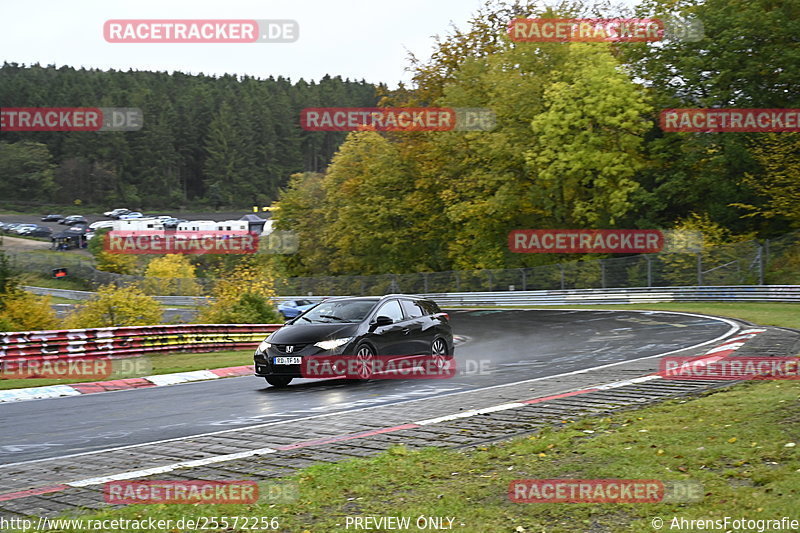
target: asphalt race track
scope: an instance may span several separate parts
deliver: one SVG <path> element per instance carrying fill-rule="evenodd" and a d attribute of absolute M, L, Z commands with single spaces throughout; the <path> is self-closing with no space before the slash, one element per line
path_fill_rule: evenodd
<path fill-rule="evenodd" d="M 456 348 L 458 375 L 445 380 L 376 380 L 364 382 L 343 382 L 339 380 L 296 380 L 286 389 L 273 389 L 261 378 L 248 376 L 154 388 L 0 404 L 0 464 L 8 464 L 207 433 L 265 423 L 423 398 L 543 377 L 662 354 L 711 341 L 727 333 L 732 325 L 720 319 L 660 312 L 552 310 L 488 310 L 450 311 L 455 334 L 468 339 Z"/>

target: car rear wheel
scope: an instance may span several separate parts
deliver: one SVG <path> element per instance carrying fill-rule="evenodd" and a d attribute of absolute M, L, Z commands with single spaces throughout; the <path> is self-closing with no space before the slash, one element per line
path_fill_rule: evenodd
<path fill-rule="evenodd" d="M 449 354 L 447 344 L 445 340 L 441 338 L 437 338 L 432 342 L 431 351 L 432 359 L 438 368 L 444 368 L 452 358 L 452 354 Z"/>
<path fill-rule="evenodd" d="M 275 387 L 286 387 L 292 381 L 293 377 L 279 376 L 269 376 L 264 379 L 271 385 Z"/>

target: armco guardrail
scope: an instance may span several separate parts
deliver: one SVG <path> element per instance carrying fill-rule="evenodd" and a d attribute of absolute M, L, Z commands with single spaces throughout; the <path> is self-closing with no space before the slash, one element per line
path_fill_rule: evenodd
<path fill-rule="evenodd" d="M 24 290 L 37 295 L 49 295 L 78 301 L 88 300 L 95 296 L 96 292 L 63 289 L 28 286 L 22 286 Z M 196 296 L 152 296 L 159 302 L 166 305 L 193 306 L 201 305 L 213 302 L 214 298 L 210 297 Z M 315 303 L 327 297 L 321 296 L 280 296 L 276 298 L 276 302 L 289 300 L 304 299 Z"/>
<path fill-rule="evenodd" d="M 186 325 L 135 326 L 83 329 L 0 333 L 0 363 L 27 360 L 44 360 L 70 358 L 117 357 L 127 357 L 143 355 L 154 352 L 193 351 L 214 351 L 247 348 L 254 348 L 271 332 L 279 328 L 282 324 L 222 324 L 208 325 L 192 324 Z"/>
<path fill-rule="evenodd" d="M 738 301 L 743 302 L 789 302 L 800 303 L 800 285 L 750 285 L 748 286 L 701 286 L 582 289 L 527 291 L 466 292 L 452 293 L 425 293 L 428 297 L 443 305 L 570 305 L 648 303 L 717 301 L 722 302 Z M 91 292 L 33 287 L 23 287 L 27 290 L 36 294 L 48 294 L 72 299 L 83 300 L 91 298 L 95 293 Z M 162 303 L 177 305 L 193 305 L 210 302 L 214 298 L 183 296 L 155 296 Z M 310 300 L 315 303 L 331 296 L 278 296 L 275 301 L 302 299 Z"/>
<path fill-rule="evenodd" d="M 783 302 L 800 303 L 800 285 L 757 285 L 751 286 L 674 287 L 607 289 L 588 289 L 529 291 L 479 292 L 463 293 L 430 293 L 425 295 L 443 306 L 491 306 L 514 305 L 575 305 L 686 302 Z"/>
<path fill-rule="evenodd" d="M 75 300 L 88 300 L 95 296 L 95 292 L 28 286 L 23 286 L 23 289 L 34 294 L 41 295 L 48 295 Z M 162 304 L 173 305 L 192 306 L 199 305 L 213 301 L 213 298 L 198 296 L 152 296 Z"/>

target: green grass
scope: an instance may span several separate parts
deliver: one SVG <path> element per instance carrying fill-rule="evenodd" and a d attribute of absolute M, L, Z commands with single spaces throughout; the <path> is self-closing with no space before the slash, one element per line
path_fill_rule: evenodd
<path fill-rule="evenodd" d="M 563 429 L 546 429 L 536 435 L 464 452 L 428 448 L 419 452 L 396 447 L 376 457 L 332 464 L 313 465 L 282 481 L 298 484 L 299 496 L 293 503 L 261 503 L 249 505 L 142 505 L 106 510 L 83 517 L 94 519 L 140 519 L 145 516 L 161 519 L 208 516 L 278 516 L 281 531 L 304 532 L 345 531 L 345 516 L 409 516 L 413 522 L 419 515 L 455 518 L 453 530 L 469 532 L 526 532 L 571 533 L 577 531 L 650 532 L 652 517 L 664 518 L 666 531 L 673 516 L 688 519 L 718 519 L 725 516 L 753 519 L 797 518 L 797 502 L 800 497 L 800 459 L 796 447 L 786 446 L 800 440 L 800 383 L 747 383 L 694 400 L 669 401 L 650 408 L 622 412 L 612 417 L 568 420 Z M 506 495 L 510 481 L 518 479 L 549 479 L 554 478 L 593 479 L 606 478 L 701 482 L 703 499 L 689 503 L 592 504 L 558 503 L 511 503 Z M 244 531 L 232 528 L 223 531 Z"/>
<path fill-rule="evenodd" d="M 760 325 L 767 325 L 800 329 L 800 305 L 791 303 L 767 303 L 755 302 L 747 303 L 704 302 L 700 303 L 666 303 L 644 304 L 586 305 L 523 306 L 503 306 L 497 308 L 554 309 L 568 308 L 573 309 L 619 310 L 627 309 L 669 311 L 676 311 L 721 316 L 740 319 Z"/>
<path fill-rule="evenodd" d="M 21 276 L 20 283 L 22 285 L 46 288 L 50 288 L 85 291 L 90 291 L 92 286 L 85 280 L 67 277 L 58 279 L 39 274 L 26 273 Z"/>
<path fill-rule="evenodd" d="M 146 356 L 153 369 L 142 375 L 166 374 L 170 373 L 248 365 L 253 364 L 253 350 L 243 350 L 241 351 L 207 352 L 197 353 L 177 353 L 161 354 Z M 40 379 L 0 379 L 0 390 L 85 382 L 86 380 Z"/>

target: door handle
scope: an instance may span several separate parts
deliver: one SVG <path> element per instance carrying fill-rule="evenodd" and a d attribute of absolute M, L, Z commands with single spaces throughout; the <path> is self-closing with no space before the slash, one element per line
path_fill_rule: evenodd
<path fill-rule="evenodd" d="M 408 328 L 403 328 L 402 331 L 403 334 L 406 335 L 410 333 L 410 329 Z"/>

